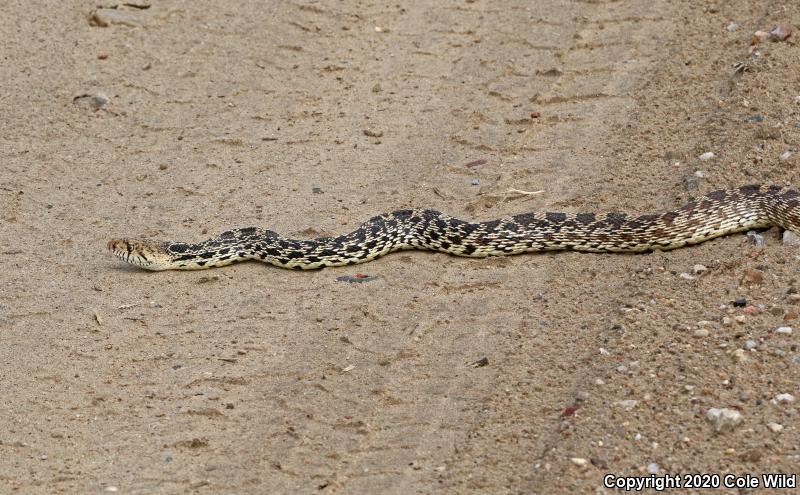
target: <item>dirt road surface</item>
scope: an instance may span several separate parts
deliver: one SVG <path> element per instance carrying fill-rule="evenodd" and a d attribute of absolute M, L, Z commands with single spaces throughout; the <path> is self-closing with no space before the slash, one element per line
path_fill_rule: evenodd
<path fill-rule="evenodd" d="M 529 211 L 664 211 L 711 190 L 752 183 L 799 184 L 800 88 L 797 39 L 751 45 L 754 31 L 800 22 L 800 3 L 790 2 L 629 0 L 396 2 L 332 1 L 176 1 L 100 5 L 94 1 L 14 1 L 0 5 L 0 394 L 0 493 L 486 493 L 505 494 L 618 493 L 603 485 L 604 475 L 796 473 L 799 459 L 798 403 L 775 398 L 799 395 L 798 247 L 784 246 L 778 230 L 765 231 L 763 250 L 738 235 L 673 252 L 638 255 L 548 254 L 475 260 L 418 252 L 397 253 L 367 265 L 298 273 L 250 262 L 209 271 L 149 273 L 124 264 L 104 251 L 107 239 L 123 235 L 198 242 L 230 227 L 256 225 L 301 238 L 347 232 L 374 214 L 410 206 L 435 208 L 463 218 L 486 220 Z M 741 422 L 719 431 L 707 417 L 709 408 L 736 410 Z M 358 272 L 377 278 L 365 284 L 336 281 Z M 712 493 L 770 493 L 723 488 Z M 516 196 L 510 189 L 543 193 Z"/>

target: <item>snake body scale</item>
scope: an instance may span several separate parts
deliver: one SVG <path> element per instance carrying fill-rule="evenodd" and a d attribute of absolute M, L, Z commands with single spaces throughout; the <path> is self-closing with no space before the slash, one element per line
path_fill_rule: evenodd
<path fill-rule="evenodd" d="M 430 209 L 405 209 L 375 216 L 350 233 L 339 236 L 302 240 L 286 238 L 272 231 L 251 227 L 229 230 L 211 239 L 195 244 L 180 242 L 155 242 L 133 239 L 111 239 L 107 248 L 121 260 L 148 270 L 187 270 L 217 267 L 245 260 L 259 260 L 282 268 L 311 269 L 368 262 L 394 251 L 412 249 L 437 251 L 467 257 L 505 256 L 528 252 L 567 250 L 595 252 L 642 252 L 680 248 L 732 233 L 775 226 L 800 234 L 800 192 L 790 187 L 749 185 L 733 189 L 712 192 L 673 211 L 635 216 L 622 213 L 597 214 L 527 213 L 497 220 L 470 223 Z"/>

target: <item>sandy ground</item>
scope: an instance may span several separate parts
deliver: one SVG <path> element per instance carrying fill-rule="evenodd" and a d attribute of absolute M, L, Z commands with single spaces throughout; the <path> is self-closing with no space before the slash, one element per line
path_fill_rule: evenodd
<path fill-rule="evenodd" d="M 628 0 L 624 1 L 291 2 L 163 1 L 147 9 L 119 7 L 124 23 L 101 27 L 88 22 L 96 2 L 16 0 L 0 5 L 0 338 L 0 493 L 615 493 L 603 487 L 604 474 L 796 473 L 800 456 L 799 403 L 774 403 L 776 394 L 799 395 L 798 327 L 791 335 L 774 333 L 776 327 L 798 325 L 798 248 L 782 246 L 778 230 L 767 231 L 761 251 L 740 235 L 669 253 L 638 255 L 547 254 L 469 261 L 431 253 L 398 253 L 364 266 L 298 273 L 249 262 L 211 271 L 148 273 L 123 264 L 104 251 L 106 240 L 120 235 L 196 241 L 232 226 L 258 225 L 302 238 L 348 231 L 373 214 L 409 206 L 430 206 L 464 218 L 489 219 L 527 211 L 664 211 L 709 190 L 757 182 L 800 185 L 796 154 L 800 133 L 800 53 L 794 41 L 749 46 L 753 31 L 800 20 L 798 2 Z M 730 431 L 717 432 L 706 418 L 709 407 L 737 410 L 743 420 Z M 74 97 L 98 92 L 110 100 L 97 111 Z M 362 285 L 338 282 L 337 277 L 361 272 L 377 278 Z M 764 490 L 684 490 L 672 493 L 768 493 Z M 511 188 L 544 193 L 520 198 L 504 195 Z M 717 158 L 702 162 L 696 157 L 710 150 Z"/>

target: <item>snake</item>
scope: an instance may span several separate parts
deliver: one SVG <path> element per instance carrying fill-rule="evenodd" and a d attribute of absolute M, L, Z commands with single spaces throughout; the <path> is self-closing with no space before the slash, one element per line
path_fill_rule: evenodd
<path fill-rule="evenodd" d="M 238 261 L 257 260 L 284 268 L 304 270 L 369 262 L 394 251 L 416 249 L 442 252 L 457 256 L 479 258 L 534 252 L 568 250 L 603 253 L 633 253 L 669 250 L 696 244 L 728 234 L 776 226 L 800 235 L 800 194 L 795 188 L 772 185 L 747 185 L 736 188 L 711 192 L 671 211 L 637 215 L 615 212 L 605 214 L 587 213 L 525 213 L 491 221 L 468 222 L 431 209 L 403 209 L 375 216 L 362 224 L 354 231 L 343 235 L 302 240 L 284 237 L 273 231 L 254 227 L 235 228 L 200 243 L 160 242 L 127 238 L 112 239 L 107 244 L 108 249 L 121 260 L 147 270 L 193 270 L 224 266 Z"/>

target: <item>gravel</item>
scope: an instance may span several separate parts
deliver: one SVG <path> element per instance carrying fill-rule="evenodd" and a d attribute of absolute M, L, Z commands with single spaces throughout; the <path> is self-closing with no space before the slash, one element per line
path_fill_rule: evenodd
<path fill-rule="evenodd" d="M 710 408 L 707 412 L 706 417 L 714 426 L 716 432 L 722 432 L 732 430 L 743 421 L 743 417 L 739 411 L 733 409 L 723 408 Z"/>

